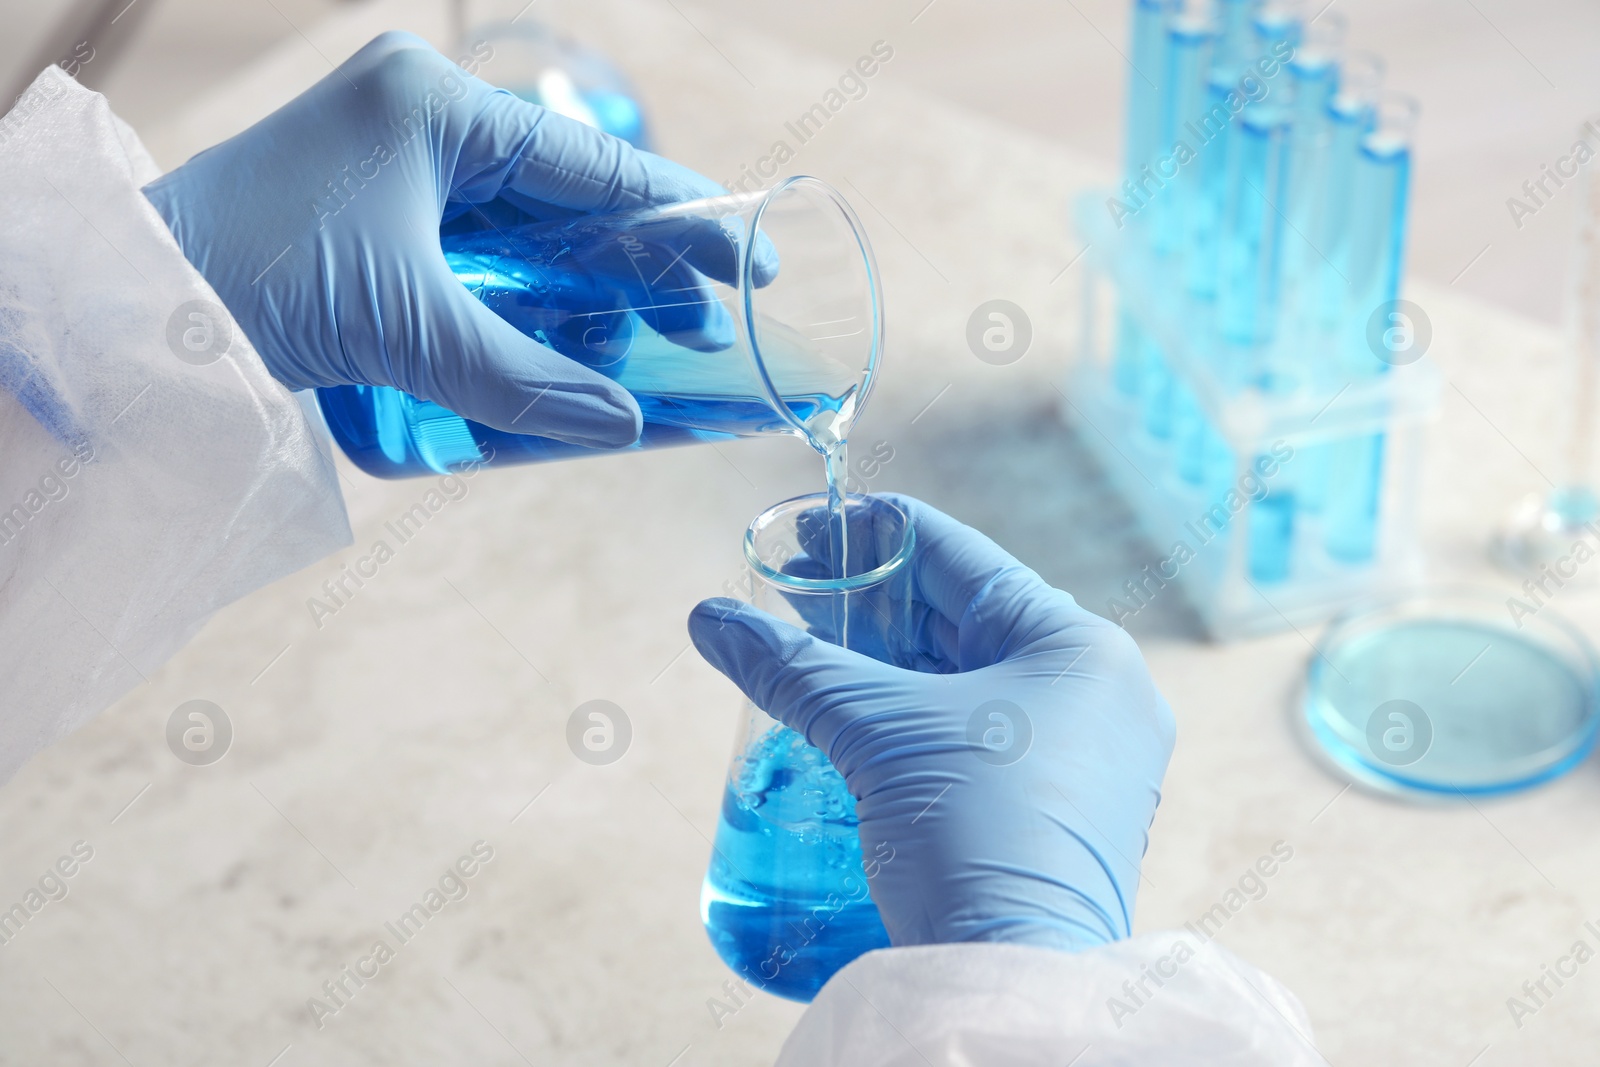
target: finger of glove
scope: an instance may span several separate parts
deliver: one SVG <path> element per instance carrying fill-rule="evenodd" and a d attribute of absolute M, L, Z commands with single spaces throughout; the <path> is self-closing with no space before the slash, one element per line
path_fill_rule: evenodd
<path fill-rule="evenodd" d="M 605 214 L 725 196 L 728 190 L 699 173 L 574 120 L 527 102 L 503 90 L 488 90 L 482 97 L 476 116 L 464 136 L 450 191 L 451 196 L 480 203 L 498 198 L 540 217 L 548 216 L 549 208 L 593 214 Z M 686 250 L 687 262 L 727 285 L 738 284 L 744 222 L 737 217 L 711 218 L 687 213 L 653 221 L 677 238 L 671 242 Z M 769 237 L 757 233 L 751 269 L 753 285 L 764 288 L 777 276 L 778 255 Z"/>
<path fill-rule="evenodd" d="M 661 214 L 644 222 L 638 231 L 665 245 L 683 250 L 685 260 L 706 275 L 730 286 L 739 284 L 743 266 L 742 255 L 748 239 L 748 228 L 744 218 L 733 213 L 737 205 L 730 203 L 703 215 L 701 208 L 669 207 Z M 775 245 L 766 233 L 757 231 L 750 266 L 752 284 L 758 288 L 766 287 L 778 276 L 779 258 Z"/>
<path fill-rule="evenodd" d="M 449 195 L 475 202 L 490 201 L 503 192 L 512 203 L 554 206 L 581 212 L 607 212 L 721 195 L 725 189 L 696 172 L 631 146 L 624 141 L 527 101 L 469 74 L 413 34 L 392 31 L 376 38 L 339 67 L 340 81 L 359 95 L 370 88 L 390 107 L 394 126 L 410 131 L 432 127 L 443 129 L 445 152 L 440 209 Z"/>
<path fill-rule="evenodd" d="M 856 719 L 873 712 L 868 694 L 891 668 L 852 651 L 824 642 L 741 601 L 717 597 L 698 604 L 689 617 L 689 634 L 699 653 L 758 706 L 832 757 L 842 732 Z"/>
<path fill-rule="evenodd" d="M 462 140 L 454 190 L 465 199 L 481 201 L 503 195 L 513 203 L 547 204 L 588 213 L 605 213 L 721 195 L 726 191 L 717 183 L 679 164 L 637 149 L 618 138 L 472 79 L 482 90 L 474 117 Z"/>
<path fill-rule="evenodd" d="M 505 243 L 475 241 L 443 253 L 454 276 L 476 300 L 524 334 L 613 379 L 619 376 L 623 362 L 636 340 L 636 322 L 626 307 L 626 296 L 613 288 L 597 286 L 583 273 L 548 270 L 508 251 Z"/>
<path fill-rule="evenodd" d="M 1023 581 L 1033 580 L 1044 586 L 1043 580 L 983 534 L 915 498 L 900 494 L 883 494 L 911 517 L 916 543 L 912 566 L 917 596 L 934 608 L 949 622 L 959 626 L 978 595 L 1002 576 L 1015 575 Z"/>
<path fill-rule="evenodd" d="M 410 369 L 409 381 L 393 383 L 414 394 L 432 400 L 469 419 L 509 432 L 535 434 L 589 447 L 614 448 L 634 443 L 639 435 L 643 418 L 632 396 L 613 381 L 531 339 L 476 300 L 441 261 L 436 275 L 420 287 L 412 313 L 420 323 L 410 341 L 421 350 L 402 354 L 394 361 Z"/>
<path fill-rule="evenodd" d="M 495 311 L 519 326 L 526 320 L 549 320 L 549 310 L 582 315 L 625 309 L 637 312 L 645 323 L 673 343 L 697 351 L 722 351 L 733 344 L 735 324 L 708 281 L 670 248 L 640 241 L 631 234 L 597 230 L 594 223 L 576 223 L 532 230 L 481 231 L 455 239 L 444 257 L 458 277 Z"/>
<path fill-rule="evenodd" d="M 641 252 L 625 257 L 619 245 L 614 254 L 624 262 L 592 265 L 606 270 L 604 279 L 619 287 L 631 309 L 637 312 L 646 324 L 673 343 L 692 350 L 710 352 L 725 350 L 734 343 L 735 324 L 711 282 L 688 261 L 685 252 L 651 242 L 640 242 Z"/>
<path fill-rule="evenodd" d="M 911 497 L 885 494 L 911 516 L 916 535 L 916 552 L 913 562 L 915 596 L 933 606 L 956 630 L 958 669 L 971 671 L 1047 645 L 1059 652 L 1072 646 L 1071 629 L 1104 621 L 1079 605 L 1069 594 L 1054 588 L 984 535 Z"/>

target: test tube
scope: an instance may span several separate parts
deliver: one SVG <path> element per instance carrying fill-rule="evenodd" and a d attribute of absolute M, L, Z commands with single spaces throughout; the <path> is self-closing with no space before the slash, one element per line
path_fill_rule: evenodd
<path fill-rule="evenodd" d="M 1174 16 L 1168 30 L 1170 118 L 1166 142 L 1172 163 L 1162 170 L 1163 177 L 1172 173 L 1168 188 L 1163 191 L 1160 213 L 1156 217 L 1157 251 L 1170 257 L 1174 270 L 1183 268 L 1192 215 L 1199 195 L 1202 164 L 1197 154 L 1204 148 L 1201 124 L 1206 98 L 1206 78 L 1216 31 L 1206 6 L 1194 5 Z M 1180 477 L 1189 484 L 1202 485 L 1205 471 L 1205 420 L 1190 386 L 1174 379 L 1169 400 L 1163 405 L 1158 397 L 1153 412 L 1159 417 L 1166 410 Z"/>
<path fill-rule="evenodd" d="M 1134 0 L 1130 32 L 1131 50 L 1124 152 L 1125 190 L 1131 191 L 1144 177 L 1145 170 L 1154 161 L 1164 122 L 1162 114 L 1167 22 L 1178 0 Z M 1148 363 L 1161 357 L 1124 303 L 1119 312 L 1113 377 L 1118 390 L 1131 399 L 1142 395 Z M 1142 210 L 1131 218 L 1129 240 L 1139 241 L 1148 231 L 1148 217 Z"/>
<path fill-rule="evenodd" d="M 1143 368 L 1143 337 L 1126 302 L 1119 302 L 1117 317 L 1116 348 L 1113 363 L 1113 382 L 1118 392 L 1131 400 L 1138 398 L 1142 382 Z"/>
<path fill-rule="evenodd" d="M 1274 4 L 1262 9 L 1254 21 L 1252 56 L 1242 65 L 1238 92 L 1255 97 L 1240 113 L 1229 136 L 1227 188 L 1219 244 L 1218 320 L 1223 337 L 1236 345 L 1257 346 L 1268 340 L 1276 315 L 1280 213 L 1287 190 L 1287 141 L 1291 114 L 1288 97 L 1294 83 L 1279 72 L 1282 62 L 1300 41 L 1301 27 L 1295 6 Z M 1246 373 L 1254 377 L 1259 369 L 1253 366 Z"/>
<path fill-rule="evenodd" d="M 1278 320 L 1263 384 L 1269 392 L 1290 393 L 1307 381 L 1308 350 L 1312 344 L 1314 315 L 1307 294 L 1314 294 L 1323 269 L 1322 252 L 1314 245 L 1327 186 L 1325 179 L 1331 127 L 1329 111 L 1340 81 L 1338 56 L 1347 23 L 1337 12 L 1325 12 L 1304 28 L 1301 42 L 1287 68 L 1290 113 L 1282 200 L 1278 206 L 1284 221 L 1278 261 Z"/>
<path fill-rule="evenodd" d="M 1229 128 L 1234 118 L 1225 101 L 1234 90 L 1251 42 L 1254 16 L 1261 5 L 1260 0 L 1219 0 L 1210 67 L 1207 73 L 1205 107 L 1197 127 L 1197 137 L 1204 142 L 1195 165 L 1199 166 L 1198 194 L 1193 203 L 1187 246 L 1186 285 L 1192 294 L 1209 300 L 1217 293 L 1217 248 L 1228 173 Z"/>
<path fill-rule="evenodd" d="M 1351 237 L 1345 263 L 1348 289 L 1337 351 L 1341 365 L 1352 380 L 1387 373 L 1391 364 L 1369 346 L 1367 323 L 1375 311 L 1397 299 L 1401 274 L 1411 166 L 1411 148 L 1418 107 L 1412 98 L 1391 94 L 1381 100 L 1372 130 L 1360 141 L 1354 173 Z M 1374 553 L 1386 438 L 1381 432 L 1335 442 L 1331 449 L 1325 532 L 1327 552 L 1337 560 L 1356 563 L 1369 561 Z"/>
<path fill-rule="evenodd" d="M 1260 9 L 1253 20 L 1251 49 L 1239 67 L 1239 78 L 1233 90 L 1250 99 L 1228 133 L 1226 193 L 1218 243 L 1218 328 L 1231 357 L 1227 374 L 1236 388 L 1258 383 L 1260 347 L 1269 340 L 1276 313 L 1281 204 L 1287 193 L 1287 142 L 1290 126 L 1291 81 L 1281 70 L 1301 38 L 1297 4 L 1275 2 Z M 1253 580 L 1268 583 L 1288 578 L 1294 541 L 1294 490 L 1280 480 L 1250 506 L 1246 531 L 1248 569 Z"/>
<path fill-rule="evenodd" d="M 1352 187 L 1361 140 L 1371 131 L 1384 72 L 1382 59 L 1369 53 L 1353 53 L 1342 58 L 1325 106 L 1310 129 L 1320 128 L 1320 137 L 1308 140 L 1308 155 L 1316 162 L 1306 169 L 1319 191 L 1296 201 L 1291 194 L 1291 207 L 1306 213 L 1294 216 L 1300 235 L 1287 239 L 1285 318 L 1289 333 L 1280 352 L 1281 362 L 1297 380 L 1308 380 L 1317 393 L 1333 396 L 1349 383 L 1334 352 L 1347 289 L 1342 263 L 1348 257 L 1352 212 Z M 1320 515 L 1324 509 L 1330 476 L 1332 444 L 1317 441 L 1298 449 L 1294 459 L 1298 509 L 1304 516 Z"/>
<path fill-rule="evenodd" d="M 1193 214 L 1200 194 L 1204 152 L 1207 140 L 1203 125 L 1207 96 L 1207 78 L 1216 37 L 1215 25 L 1206 9 L 1200 6 L 1175 16 L 1169 28 L 1170 83 L 1172 96 L 1170 142 L 1178 167 L 1166 199 L 1171 205 L 1171 211 L 1164 216 L 1170 242 L 1176 249 L 1185 250 L 1194 227 Z"/>
<path fill-rule="evenodd" d="M 1153 235 L 1157 252 L 1165 255 L 1182 248 L 1190 227 L 1189 219 L 1199 187 L 1200 168 L 1196 156 L 1201 146 L 1199 126 L 1206 102 L 1206 79 L 1215 34 L 1212 22 L 1204 6 L 1176 12 L 1167 27 L 1166 57 L 1168 66 L 1162 87 L 1168 102 L 1162 109 L 1163 123 L 1155 167 L 1157 175 L 1168 184 L 1153 201 Z"/>
<path fill-rule="evenodd" d="M 1345 309 L 1348 287 L 1344 268 L 1336 266 L 1348 258 L 1352 226 L 1352 190 L 1361 143 L 1373 127 L 1384 74 L 1382 59 L 1363 52 L 1348 57 L 1341 66 L 1339 84 L 1327 108 L 1328 136 L 1324 154 L 1323 183 L 1328 192 L 1321 202 L 1312 243 L 1320 253 L 1314 274 L 1321 277 L 1320 293 L 1313 297 L 1320 336 L 1316 371 L 1319 387 L 1331 392 L 1343 386 L 1338 361 L 1329 350 Z"/>
<path fill-rule="evenodd" d="M 1316 244 L 1326 196 L 1345 194 L 1348 188 L 1334 188 L 1326 180 L 1332 127 L 1329 110 L 1340 83 L 1339 57 L 1347 25 L 1341 14 L 1325 10 L 1303 28 L 1301 43 L 1287 67 L 1290 118 L 1285 151 L 1286 176 L 1279 208 L 1284 222 L 1279 251 L 1277 324 L 1267 350 L 1261 385 L 1266 392 L 1282 395 L 1294 392 L 1310 382 L 1317 334 L 1315 301 L 1325 266 L 1322 253 Z M 1326 495 L 1328 448 L 1322 443 L 1303 443 L 1296 449 L 1291 470 L 1280 475 L 1280 485 L 1293 486 L 1292 513 L 1282 524 L 1299 527 L 1303 538 L 1310 534 L 1303 520 L 1320 515 Z"/>
<path fill-rule="evenodd" d="M 1182 245 L 1181 207 L 1170 162 L 1179 116 L 1194 108 L 1201 58 L 1198 48 L 1205 40 L 1205 34 L 1194 34 L 1195 21 L 1184 13 L 1181 0 L 1167 4 L 1160 28 L 1160 43 L 1152 49 L 1152 62 L 1160 63 L 1160 79 L 1153 112 L 1154 150 L 1135 182 L 1147 197 L 1150 243 L 1157 256 L 1167 256 Z M 1173 439 L 1175 395 L 1179 387 L 1161 349 L 1147 335 L 1141 350 L 1141 382 L 1139 386 L 1145 434 L 1161 443 Z M 1165 278 L 1151 278 L 1152 291 L 1165 284 Z"/>
<path fill-rule="evenodd" d="M 1143 169 L 1155 156 L 1162 133 L 1162 86 L 1166 69 L 1165 56 L 1167 22 L 1176 5 L 1176 0 L 1135 0 L 1130 34 L 1131 48 L 1124 165 L 1125 177 L 1137 184 Z"/>

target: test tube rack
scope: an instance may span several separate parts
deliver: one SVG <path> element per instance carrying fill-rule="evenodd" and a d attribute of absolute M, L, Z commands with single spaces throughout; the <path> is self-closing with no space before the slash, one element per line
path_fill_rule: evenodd
<path fill-rule="evenodd" d="M 1189 295 L 1176 265 L 1158 254 L 1134 227 L 1118 229 L 1106 207 L 1113 190 L 1083 194 L 1073 208 L 1078 235 L 1088 248 L 1081 261 L 1084 292 L 1080 350 L 1070 369 L 1063 416 L 1133 512 L 1154 561 L 1125 580 L 1107 605 L 1090 605 L 1120 622 L 1176 592 L 1188 601 L 1212 639 L 1229 640 L 1320 622 L 1360 599 L 1417 584 L 1422 574 L 1416 531 L 1416 502 L 1426 425 L 1437 411 L 1439 374 L 1425 361 L 1381 375 L 1304 382 L 1291 393 L 1240 383 L 1225 368 L 1261 366 L 1268 354 L 1226 341 L 1216 325 L 1216 302 Z M 1338 491 L 1329 453 L 1380 434 L 1383 472 L 1371 552 L 1363 559 L 1343 559 L 1329 548 L 1318 500 Z M 1117 366 L 1119 345 L 1127 345 L 1130 326 L 1164 359 L 1169 391 L 1166 426 L 1151 420 L 1151 398 Z"/>

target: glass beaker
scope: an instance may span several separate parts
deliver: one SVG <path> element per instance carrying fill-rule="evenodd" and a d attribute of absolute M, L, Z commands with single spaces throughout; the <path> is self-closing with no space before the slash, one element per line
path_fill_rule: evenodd
<path fill-rule="evenodd" d="M 826 755 L 748 701 L 728 772 L 713 851 L 701 893 L 702 921 L 719 956 L 745 980 L 778 996 L 808 1003 L 836 971 L 863 953 L 891 943 L 870 893 L 870 877 L 884 857 L 863 856 L 854 799 Z M 856 494 L 844 498 L 850 562 L 839 567 L 824 493 L 782 502 L 756 518 L 743 538 L 753 604 L 825 640 L 907 668 L 916 663 L 907 590 L 915 535 L 904 512 L 884 499 Z"/>
<path fill-rule="evenodd" d="M 872 253 L 857 216 L 839 193 L 819 179 L 796 175 L 764 191 L 555 222 L 446 233 L 440 241 L 453 272 L 480 300 L 527 335 L 621 384 L 636 398 L 644 415 L 643 432 L 634 450 L 776 432 L 802 436 L 821 451 L 841 439 L 872 386 L 882 343 L 880 284 Z M 608 452 L 487 426 L 392 388 L 350 385 L 318 389 L 319 403 L 333 436 L 358 467 L 383 478 L 444 473 L 469 465 L 505 465 Z M 536 395 L 519 418 L 537 425 Z"/>

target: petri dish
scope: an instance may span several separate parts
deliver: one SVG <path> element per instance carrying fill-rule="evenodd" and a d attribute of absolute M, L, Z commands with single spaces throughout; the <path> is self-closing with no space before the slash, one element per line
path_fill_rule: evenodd
<path fill-rule="evenodd" d="M 1445 589 L 1368 604 L 1334 621 L 1306 672 L 1301 714 L 1315 747 L 1356 782 L 1390 793 L 1443 798 L 1510 793 L 1553 779 L 1576 766 L 1593 750 L 1600 721 L 1596 701 L 1600 659 L 1581 631 L 1548 608 L 1513 619 L 1505 596 L 1473 589 Z"/>

